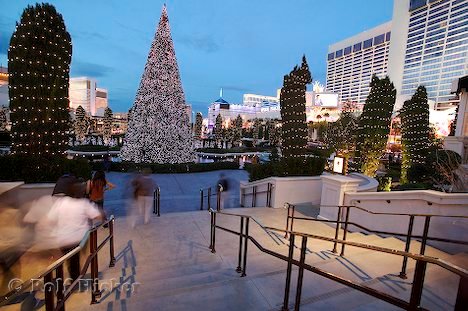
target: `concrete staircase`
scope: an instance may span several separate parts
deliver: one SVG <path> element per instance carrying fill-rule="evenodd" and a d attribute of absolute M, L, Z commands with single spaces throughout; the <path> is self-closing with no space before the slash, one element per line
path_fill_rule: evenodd
<path fill-rule="evenodd" d="M 209 215 L 206 211 L 168 214 L 158 218 L 153 218 L 150 224 L 132 229 L 125 218 L 116 219 L 116 248 L 117 260 L 115 268 L 107 268 L 108 258 L 107 249 L 99 256 L 101 288 L 105 290 L 99 304 L 89 305 L 90 293 L 85 290 L 73 294 L 67 303 L 67 310 L 268 310 L 281 310 L 286 274 L 286 263 L 260 251 L 250 242 L 248 246 L 247 277 L 242 277 L 234 271 L 237 266 L 239 237 L 217 229 L 215 255 L 209 249 Z M 347 246 L 344 258 L 330 251 L 334 247 L 330 242 L 308 239 L 306 263 L 335 274 L 407 300 L 409 299 L 414 268 L 414 260 L 408 262 L 408 279 L 398 278 L 401 267 L 402 257 Z M 396 310 L 394 306 L 305 270 L 301 310 Z M 451 273 L 429 264 L 423 295 L 423 307 L 432 310 L 453 310 L 459 278 Z M 286 211 L 281 209 L 255 208 L 240 208 L 228 212 L 252 215 L 268 226 L 284 228 Z M 288 251 L 288 241 L 278 234 L 273 235 L 274 239 L 257 225 L 250 223 L 250 234 L 266 248 L 286 255 Z M 400 250 L 404 250 L 404 242 L 395 238 L 357 233 L 350 233 L 347 240 Z M 318 222 L 296 221 L 295 231 L 334 237 L 334 228 Z M 428 246 L 426 254 L 445 259 L 464 268 L 468 268 L 468 253 L 449 255 Z M 239 218 L 218 215 L 218 224 L 239 232 Z M 297 269 L 293 269 L 290 300 L 294 302 L 297 274 Z M 413 242 L 411 250 L 417 252 L 420 246 L 418 242 Z M 295 252 L 295 258 L 299 258 L 299 247 Z M 300 246 L 300 238 L 295 244 Z"/>

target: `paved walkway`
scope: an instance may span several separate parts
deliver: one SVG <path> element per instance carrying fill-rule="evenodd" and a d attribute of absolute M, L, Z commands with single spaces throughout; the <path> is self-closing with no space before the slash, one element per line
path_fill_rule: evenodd
<path fill-rule="evenodd" d="M 248 173 L 243 170 L 224 170 L 211 172 L 178 174 L 153 174 L 152 178 L 158 184 L 161 189 L 161 214 L 176 212 L 193 211 L 200 209 L 200 188 L 215 187 L 221 173 L 224 173 L 230 182 L 229 185 L 233 199 L 232 206 L 239 206 L 239 182 L 248 180 Z M 117 185 L 116 189 L 105 192 L 105 207 L 109 214 L 113 214 L 117 217 L 127 215 L 125 200 L 131 196 L 130 189 L 130 185 L 133 175 L 129 173 L 121 173 L 111 172 L 106 174 L 109 181 Z M 212 203 L 216 202 L 215 197 L 212 197 Z"/>

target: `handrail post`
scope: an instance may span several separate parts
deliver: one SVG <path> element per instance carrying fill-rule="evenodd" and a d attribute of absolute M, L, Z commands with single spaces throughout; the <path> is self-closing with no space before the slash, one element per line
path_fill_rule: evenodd
<path fill-rule="evenodd" d="M 292 205 L 292 212 L 290 226 L 290 230 L 288 230 L 292 232 L 293 230 L 294 221 L 295 213 L 295 205 Z"/>
<path fill-rule="evenodd" d="M 217 207 L 216 205 L 217 211 L 219 211 L 221 210 L 221 189 L 219 186 L 217 189 Z"/>
<path fill-rule="evenodd" d="M 246 217 L 245 229 L 244 244 L 243 265 L 241 277 L 247 276 L 246 275 L 247 255 L 247 251 L 249 235 L 249 222 L 250 218 Z"/>
<path fill-rule="evenodd" d="M 408 253 L 410 249 L 410 246 L 412 233 L 414 222 L 414 215 L 411 215 L 409 220 L 408 229 L 407 235 L 406 238 L 405 252 Z M 401 277 L 399 278 L 405 279 L 407 278 L 406 271 L 408 259 L 407 255 L 403 257 L 402 269 L 399 275 Z"/>
<path fill-rule="evenodd" d="M 113 267 L 115 266 L 115 262 L 114 243 L 114 219 L 110 219 L 112 220 L 109 223 L 109 234 L 110 238 L 109 242 L 110 250 L 110 260 L 109 267 Z"/>
<path fill-rule="evenodd" d="M 462 277 L 460 277 L 460 280 L 457 295 L 454 311 L 460 311 L 467 310 L 465 309 L 468 304 L 468 278 Z"/>
<path fill-rule="evenodd" d="M 204 198 L 203 189 L 200 189 L 200 210 L 203 210 L 203 202 Z"/>
<path fill-rule="evenodd" d="M 90 239 L 90 252 L 93 257 L 91 260 L 91 271 L 92 289 L 91 294 L 92 298 L 91 300 L 91 304 L 95 304 L 98 303 L 97 299 L 100 295 L 99 290 L 98 267 L 97 240 L 97 231 L 95 230 L 91 232 Z"/>
<path fill-rule="evenodd" d="M 267 185 L 267 192 L 266 205 L 267 207 L 271 207 L 271 201 L 270 203 L 271 197 L 271 185 L 269 182 Z"/>
<path fill-rule="evenodd" d="M 44 287 L 45 303 L 45 307 L 46 311 L 50 311 L 54 310 L 54 292 L 55 290 L 53 285 L 52 276 L 52 271 L 51 271 L 44 276 Z"/>
<path fill-rule="evenodd" d="M 295 311 L 299 311 L 301 298 L 303 281 L 304 267 L 307 245 L 307 237 L 303 235 L 302 239 L 299 270 L 298 271 L 298 275 L 296 291 L 295 307 L 294 309 Z"/>
<path fill-rule="evenodd" d="M 257 186 L 253 186 L 252 199 L 252 203 L 251 207 L 255 207 L 256 205 L 256 196 Z"/>
<path fill-rule="evenodd" d="M 422 239 L 421 243 L 420 254 L 423 255 L 424 255 L 427 242 L 428 235 L 429 229 L 430 224 L 431 216 L 426 216 L 425 218 L 425 222 L 424 226 Z"/>
<path fill-rule="evenodd" d="M 241 192 L 240 195 L 240 207 L 244 207 L 245 195 L 245 188 L 241 188 L 240 191 Z"/>
<path fill-rule="evenodd" d="M 286 227 L 285 231 L 286 231 L 284 238 L 286 239 L 288 236 L 289 223 L 290 219 L 290 209 L 291 205 L 288 203 L 286 203 L 288 207 L 287 208 L 287 216 Z"/>
<path fill-rule="evenodd" d="M 216 237 L 216 213 L 212 213 L 213 215 L 213 223 L 212 240 L 212 246 L 211 251 L 212 253 L 216 253 L 215 247 Z"/>
<path fill-rule="evenodd" d="M 242 258 L 242 249 L 244 226 L 244 217 L 241 217 L 240 220 L 240 231 L 239 242 L 238 261 L 238 265 L 235 271 L 239 273 L 242 272 L 241 264 Z"/>
<path fill-rule="evenodd" d="M 156 214 L 157 213 L 156 198 L 156 194 L 157 196 L 156 191 L 157 191 L 156 188 L 153 192 L 153 214 Z"/>
<path fill-rule="evenodd" d="M 338 206 L 337 218 L 335 232 L 335 237 L 334 246 L 332 251 L 333 253 L 337 253 L 337 240 L 339 235 L 340 223 L 342 207 L 340 206 Z"/>
<path fill-rule="evenodd" d="M 209 210 L 210 216 L 210 242 L 209 249 L 212 250 L 213 240 L 213 213 L 210 211 Z"/>
<path fill-rule="evenodd" d="M 346 206 L 346 210 L 345 225 L 343 235 L 343 241 L 346 241 L 346 239 L 348 228 L 349 218 L 350 210 L 350 206 Z M 340 256 L 344 256 L 345 246 L 345 244 L 342 244 Z"/>
<path fill-rule="evenodd" d="M 57 301 L 57 305 L 61 304 L 61 305 L 57 310 L 61 311 L 65 311 L 64 298 L 64 280 L 63 263 L 57 267 L 56 272 L 56 284 L 57 288 L 56 289 Z"/>
<path fill-rule="evenodd" d="M 207 199 L 208 207 L 208 211 L 211 207 L 211 188 L 212 187 L 208 188 L 208 194 Z"/>
<path fill-rule="evenodd" d="M 419 306 L 420 306 L 423 289 L 425 273 L 426 270 L 427 262 L 422 260 L 417 260 L 416 265 L 411 293 L 409 304 L 409 310 L 419 310 Z"/>
<path fill-rule="evenodd" d="M 160 187 L 157 187 L 157 216 L 160 217 Z"/>
<path fill-rule="evenodd" d="M 289 309 L 289 303 L 290 285 L 291 281 L 292 263 L 294 252 L 295 235 L 291 234 L 289 241 L 289 245 L 288 260 L 286 276 L 285 290 L 284 297 L 283 306 L 281 311 L 288 311 Z"/>

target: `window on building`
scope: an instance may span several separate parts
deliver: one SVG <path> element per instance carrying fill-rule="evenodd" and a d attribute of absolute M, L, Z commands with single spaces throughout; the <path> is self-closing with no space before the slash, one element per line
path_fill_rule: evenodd
<path fill-rule="evenodd" d="M 343 56 L 343 50 L 339 50 L 335 52 L 335 57 L 338 57 L 336 58 Z"/>
<path fill-rule="evenodd" d="M 411 11 L 421 7 L 425 5 L 426 5 L 426 0 L 410 0 L 410 5 L 409 10 Z"/>
<path fill-rule="evenodd" d="M 350 45 L 348 48 L 347 46 L 344 50 L 344 55 L 347 55 L 351 53 L 351 51 L 352 47 Z"/>
<path fill-rule="evenodd" d="M 365 41 L 364 40 L 364 44 L 363 48 L 366 49 L 372 47 L 372 40 L 374 39 L 369 39 Z"/>
<path fill-rule="evenodd" d="M 353 52 L 355 52 L 360 51 L 362 47 L 362 43 L 360 42 L 356 44 L 354 44 L 353 48 Z"/>
<path fill-rule="evenodd" d="M 328 60 L 333 60 L 334 58 L 334 53 L 329 53 L 328 56 Z"/>

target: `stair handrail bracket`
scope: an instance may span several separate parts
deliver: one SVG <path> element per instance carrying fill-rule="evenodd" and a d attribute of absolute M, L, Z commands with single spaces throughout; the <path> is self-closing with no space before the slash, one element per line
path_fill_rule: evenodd
<path fill-rule="evenodd" d="M 217 211 L 210 209 L 211 222 L 210 249 L 214 254 L 216 245 L 216 228 L 221 230 L 239 236 L 239 247 L 237 272 L 241 273 L 241 277 L 246 276 L 248 241 L 252 242 L 260 251 L 287 262 L 285 289 L 282 310 L 289 310 L 289 299 L 292 275 L 292 265 L 298 267 L 298 272 L 294 310 L 299 310 L 301 299 L 304 270 L 306 270 L 355 289 L 396 306 L 408 310 L 426 310 L 421 305 L 421 301 L 427 264 L 433 264 L 460 276 L 460 281 L 454 310 L 462 310 L 467 305 L 468 277 L 468 270 L 460 267 L 441 259 L 425 255 L 356 242 L 346 241 L 346 236 L 342 239 L 310 234 L 286 229 L 264 226 L 252 216 Z M 344 253 L 344 246 L 346 245 L 381 253 L 386 253 L 391 255 L 414 259 L 416 264 L 411 291 L 411 295 L 409 301 L 404 300 L 360 283 L 341 277 L 306 263 L 307 243 L 308 239 L 322 240 L 342 245 L 342 257 Z M 264 247 L 254 237 L 249 234 L 249 223 L 251 219 L 266 231 L 275 232 L 289 236 L 289 251 L 287 256 Z M 240 232 L 219 225 L 215 219 L 219 216 L 240 218 Z M 294 258 L 295 240 L 301 239 L 300 254 L 299 260 Z M 348 214 L 351 207 L 346 207 Z M 288 220 L 290 215 L 288 210 Z"/>
<path fill-rule="evenodd" d="M 93 281 L 91 293 L 91 304 L 98 303 L 101 293 L 99 289 L 98 264 L 98 252 L 109 242 L 109 250 L 110 258 L 109 267 L 113 267 L 116 260 L 114 254 L 114 225 L 115 219 L 112 214 L 108 220 L 92 227 L 86 233 L 78 245 L 72 250 L 58 259 L 37 275 L 34 277 L 20 284 L 3 296 L 0 302 L 0 307 L 10 304 L 24 291 L 28 289 L 38 280 L 43 279 L 45 286 L 45 310 L 48 311 L 54 310 L 61 311 L 65 310 L 65 302 L 71 295 L 79 283 L 87 273 L 89 267 L 91 266 L 91 278 Z M 66 290 L 64 284 L 63 266 L 67 260 L 74 256 L 79 256 L 79 253 L 85 248 L 88 243 L 90 252 L 80 271 L 80 275 L 74 280 Z M 98 245 L 97 231 L 101 228 L 108 228 L 108 234 L 104 240 Z M 53 289 L 55 283 L 57 288 Z"/>

